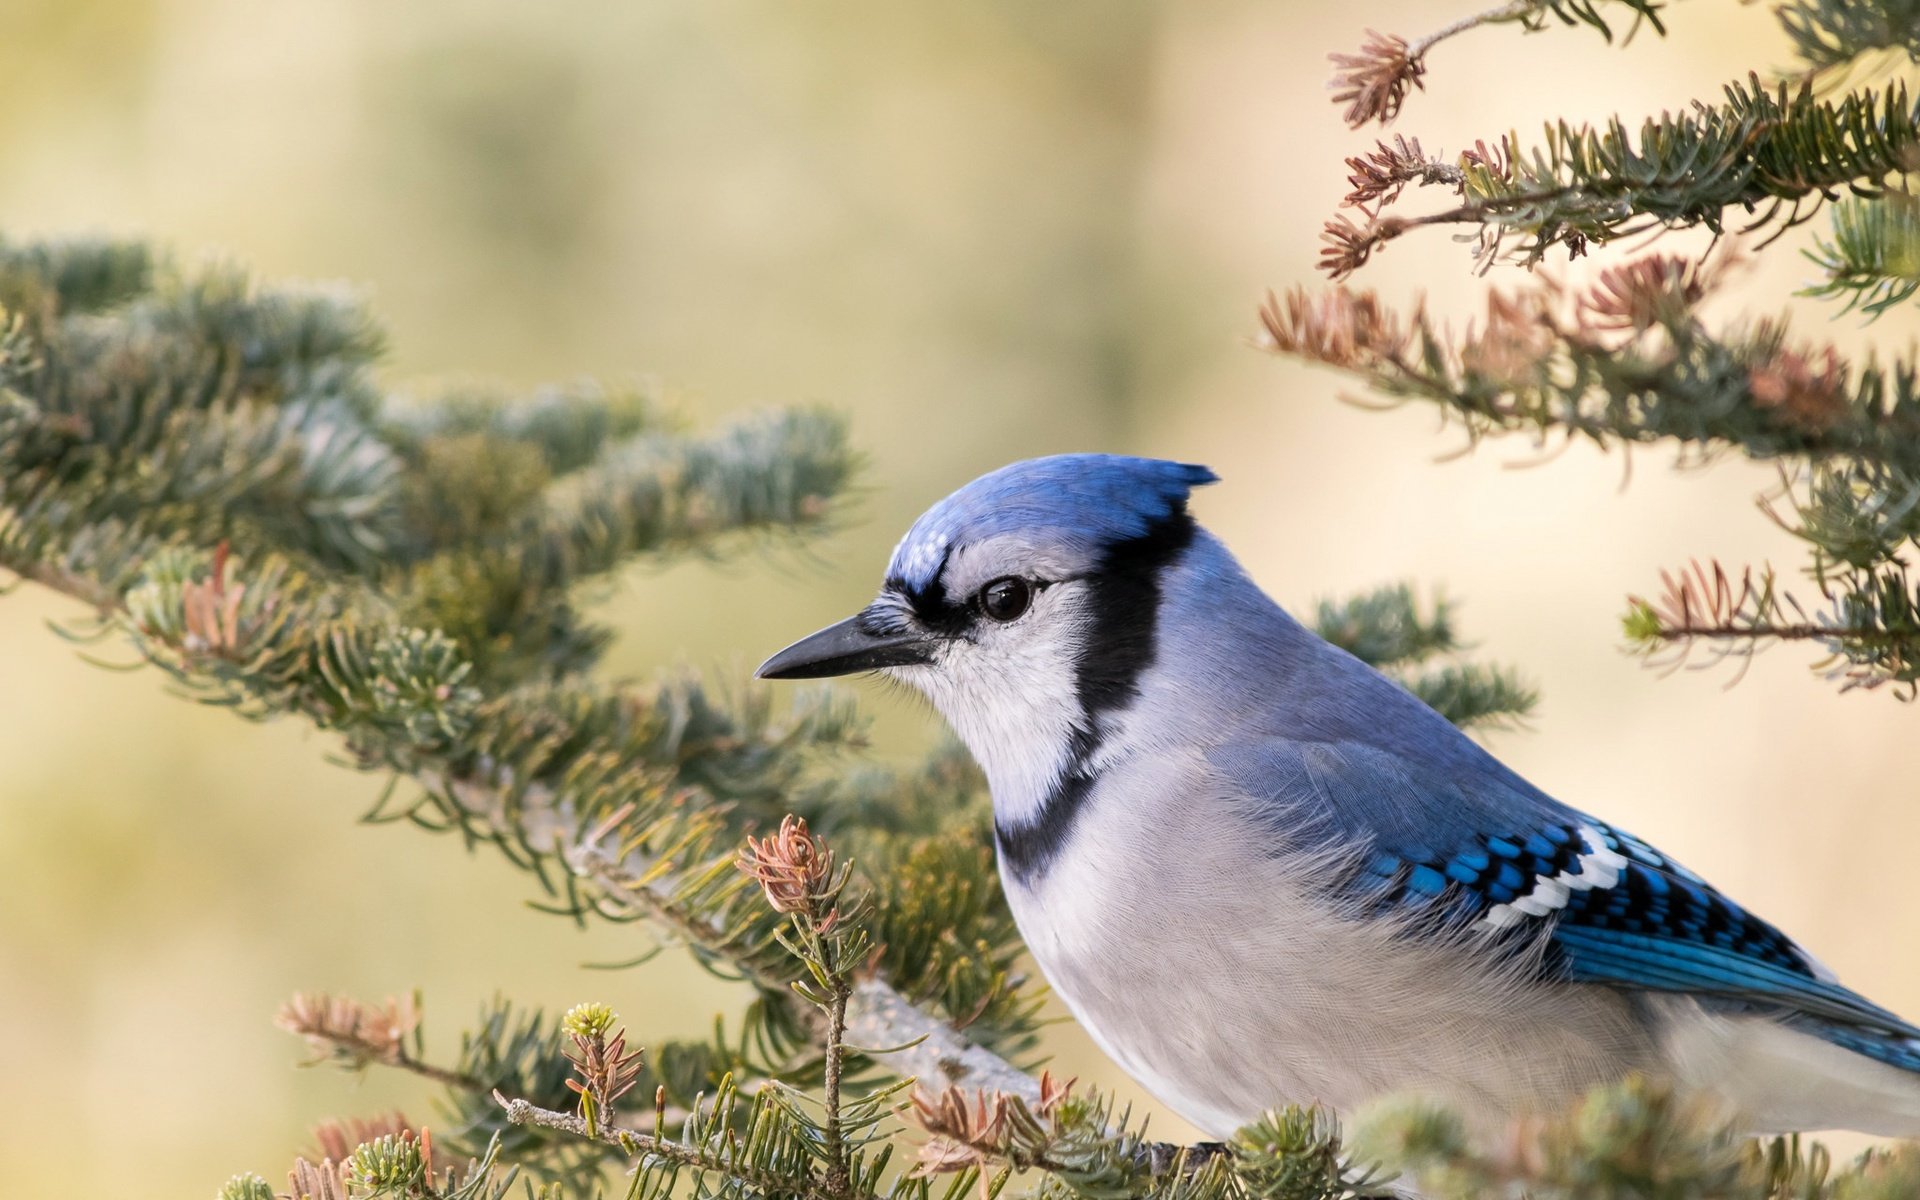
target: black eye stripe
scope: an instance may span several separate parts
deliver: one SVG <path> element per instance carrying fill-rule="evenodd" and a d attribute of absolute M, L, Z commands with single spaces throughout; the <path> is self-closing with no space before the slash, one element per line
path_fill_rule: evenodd
<path fill-rule="evenodd" d="M 959 601 L 949 600 L 942 582 L 944 568 L 928 582 L 914 587 L 898 576 L 890 576 L 884 583 L 884 588 L 900 596 L 922 627 L 949 636 L 960 637 L 984 615 L 979 602 L 979 589 Z M 1070 573 L 1051 578 L 1023 578 L 1034 598 L 1058 584 L 1084 581 L 1092 577 L 1092 573 Z M 988 583 L 1015 576 L 997 577 Z"/>

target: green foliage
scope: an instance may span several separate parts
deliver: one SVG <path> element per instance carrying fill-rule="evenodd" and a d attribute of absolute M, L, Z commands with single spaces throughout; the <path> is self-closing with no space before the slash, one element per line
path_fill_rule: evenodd
<path fill-rule="evenodd" d="M 496 1170 L 498 1145 L 489 1145 L 485 1152 L 462 1168 L 450 1166 L 436 1174 L 433 1161 L 419 1138 L 388 1135 L 360 1144 L 341 1166 L 340 1177 L 353 1200 L 500 1200 L 509 1194 L 518 1174 L 515 1169 Z M 527 1188 L 530 1199 L 535 1193 Z"/>
<path fill-rule="evenodd" d="M 563 1016 L 561 1024 L 565 1032 L 575 1037 L 594 1038 L 605 1036 L 617 1023 L 619 1019 L 610 1007 L 599 1003 L 583 1003 L 568 1010 Z"/>
<path fill-rule="evenodd" d="M 1728 266 L 1654 254 L 1605 269 L 1592 286 L 1577 289 L 1553 279 L 1489 297 L 1486 318 L 1462 337 L 1440 330 L 1420 308 L 1402 318 L 1371 295 L 1342 289 L 1314 297 L 1300 290 L 1269 304 L 1262 315 L 1270 348 L 1347 371 L 1386 397 L 1434 404 L 1475 442 L 1494 435 L 1529 434 L 1539 444 L 1582 439 L 1602 447 L 1674 443 L 1685 462 L 1704 462 L 1729 451 L 1780 463 L 1787 482 L 1773 508 L 1776 518 L 1807 543 L 1819 595 L 1805 600 L 1774 586 L 1770 571 L 1747 572 L 1747 585 L 1676 575 L 1658 603 L 1636 605 L 1626 618 L 1633 641 L 1643 649 L 1746 655 L 1767 639 L 1815 641 L 1829 653 L 1821 665 L 1850 686 L 1896 685 L 1906 695 L 1920 678 L 1920 599 L 1906 579 L 1904 563 L 1920 530 L 1920 391 L 1911 357 L 1850 367 L 1832 348 L 1797 343 L 1783 320 L 1752 320 L 1710 330 L 1700 310 L 1723 284 Z M 1504 684 L 1462 676 L 1429 681 L 1434 693 L 1470 711 Z"/>
<path fill-rule="evenodd" d="M 1312 626 L 1321 637 L 1401 680 L 1420 699 L 1460 727 L 1493 729 L 1513 725 L 1524 719 L 1538 703 L 1538 693 L 1508 668 L 1452 660 L 1418 670 L 1437 657 L 1456 657 L 1467 648 L 1456 635 L 1452 602 L 1437 596 L 1428 612 L 1421 611 L 1410 584 L 1389 585 L 1338 602 L 1323 600 L 1316 605 Z"/>
<path fill-rule="evenodd" d="M 1784 320 L 1744 319 L 1711 331 L 1698 311 L 1724 275 L 1725 263 L 1654 255 L 1607 269 L 1584 291 L 1550 279 L 1520 292 L 1490 295 L 1485 319 L 1458 335 L 1438 328 L 1419 305 L 1403 318 L 1368 293 L 1296 291 L 1262 311 L 1269 347 L 1349 372 L 1389 399 L 1432 402 L 1473 439 L 1511 433 L 1609 446 L 1667 442 L 1696 464 L 1728 449 L 1781 466 L 1783 486 L 1762 505 L 1808 545 L 1812 599 L 1777 585 L 1772 569 L 1678 571 L 1657 600 L 1631 599 L 1622 623 L 1629 645 L 1655 661 L 1677 662 L 1694 649 L 1741 659 L 1774 640 L 1811 641 L 1825 652 L 1817 667 L 1849 688 L 1889 685 L 1908 698 L 1920 690 L 1920 594 L 1906 573 L 1920 533 L 1920 413 L 1912 355 L 1849 362 L 1830 346 L 1796 344 Z M 1912 195 L 1920 164 L 1920 115 L 1901 82 L 1853 87 L 1847 77 L 1875 55 L 1920 60 L 1920 7 L 1909 0 L 1785 0 L 1775 12 L 1809 70 L 1796 80 L 1729 84 L 1719 101 L 1632 122 L 1618 116 L 1595 126 L 1553 120 L 1537 145 L 1511 134 L 1447 160 L 1403 136 L 1350 160 L 1350 210 L 1325 226 L 1322 265 L 1337 280 L 1356 271 L 1387 242 L 1430 224 L 1472 226 L 1482 269 L 1505 257 L 1533 266 L 1555 245 L 1576 256 L 1624 235 L 1696 225 L 1718 233 L 1789 228 L 1832 199 L 1831 233 L 1808 254 L 1822 276 L 1805 291 L 1876 317 L 1920 293 L 1920 221 Z M 1519 2 L 1464 19 L 1417 43 L 1375 33 L 1360 55 L 1338 55 L 1337 97 L 1351 123 L 1393 116 L 1424 73 L 1423 53 L 1438 39 L 1482 25 L 1513 21 L 1537 29 L 1545 5 Z M 1507 678 L 1467 667 L 1414 681 L 1415 690 L 1456 717 L 1524 707 Z M 1396 209 L 1410 186 L 1451 190 L 1453 206 L 1409 217 Z M 1599 24 L 1599 5 L 1580 5 L 1561 19 Z"/>
<path fill-rule="evenodd" d="M 1788 0 L 1777 7 L 1777 15 L 1802 60 L 1815 69 L 1838 67 L 1874 50 L 1896 49 L 1904 52 L 1911 58 L 1920 59 L 1920 4 L 1912 0 Z"/>
<path fill-rule="evenodd" d="M 428 1169 L 418 1141 L 389 1136 L 359 1145 L 346 1163 L 349 1187 L 372 1197 L 405 1197 L 422 1183 Z"/>
<path fill-rule="evenodd" d="M 1667 7 L 1666 0 L 1533 0 L 1528 4 L 1509 6 L 1520 11 L 1497 16 L 1487 23 L 1513 22 L 1531 31 L 1546 28 L 1546 17 L 1552 17 L 1565 26 L 1586 26 L 1597 31 L 1611 43 L 1614 36 L 1613 24 L 1608 18 L 1610 10 L 1624 9 L 1632 13 L 1625 37 L 1629 40 L 1643 23 L 1662 36 L 1667 32 L 1659 14 Z"/>
<path fill-rule="evenodd" d="M 1516 132 L 1462 155 L 1456 164 L 1414 175 L 1398 170 L 1404 181 L 1451 186 L 1458 203 L 1440 212 L 1418 215 L 1374 214 L 1399 198 L 1399 190 L 1357 174 L 1349 204 L 1369 212 L 1364 226 L 1341 218 L 1328 225 L 1322 265 L 1336 280 L 1356 270 L 1385 243 L 1421 226 L 1462 223 L 1478 228 L 1478 255 L 1484 264 L 1506 256 L 1531 265 L 1557 245 L 1577 256 L 1590 247 L 1646 231 L 1701 226 L 1717 233 L 1793 224 L 1839 188 L 1874 196 L 1912 163 L 1920 144 L 1920 113 L 1900 83 L 1823 100 L 1810 85 L 1768 84 L 1755 77 L 1724 86 L 1722 101 L 1644 119 L 1636 130 L 1620 117 L 1597 126 L 1551 121 L 1538 144 L 1524 143 Z M 1743 215 L 1730 225 L 1726 214 L 1736 208 Z"/>
<path fill-rule="evenodd" d="M 234 1177 L 223 1186 L 218 1194 L 218 1200 L 275 1200 L 275 1195 L 271 1186 L 262 1178 L 257 1175 L 249 1174 Z"/>
<path fill-rule="evenodd" d="M 975 826 L 923 837 L 876 836 L 865 842 L 860 874 L 873 899 L 872 931 L 878 947 L 877 968 L 913 999 L 927 1002 L 942 1012 L 972 1014 L 969 1030 L 975 1041 L 1006 1057 L 1023 1057 L 1033 1048 L 1038 998 L 1018 988 L 1022 943 L 997 884 L 992 846 L 983 827 Z"/>
<path fill-rule="evenodd" d="M 1631 1078 L 1593 1091 L 1569 1113 L 1542 1124 L 1500 1155 L 1475 1141 L 1453 1113 L 1422 1102 L 1399 1102 L 1380 1107 L 1359 1123 L 1349 1144 L 1352 1156 L 1391 1164 L 1402 1172 L 1401 1178 L 1431 1200 L 1481 1200 L 1486 1197 L 1526 1195 L 1533 1200 L 1586 1200 L 1597 1197 L 1632 1197 L 1636 1200 L 1835 1200 L 1902 1195 L 1920 1175 L 1920 1158 L 1911 1146 L 1872 1152 L 1836 1171 L 1824 1147 L 1793 1137 L 1754 1139 L 1709 1105 L 1684 1100 L 1644 1079 Z"/>
<path fill-rule="evenodd" d="M 1844 312 L 1857 308 L 1874 318 L 1910 299 L 1920 287 L 1920 207 L 1908 192 L 1892 192 L 1876 200 L 1852 198 L 1831 206 L 1831 238 L 1818 240 L 1807 256 L 1826 275 L 1823 282 L 1808 287 L 1802 294 L 1844 300 Z"/>
<path fill-rule="evenodd" d="M 1391 1174 L 1356 1164 L 1344 1144 L 1339 1124 L 1331 1115 L 1317 1108 L 1292 1107 L 1269 1114 L 1237 1132 L 1232 1143 L 1234 1174 L 1249 1195 L 1294 1200 L 1344 1200 L 1348 1197 L 1390 1196 Z"/>
<path fill-rule="evenodd" d="M 572 1070 L 563 1053 L 561 1033 L 537 1010 L 521 1011 L 498 998 L 483 1009 L 477 1022 L 463 1031 L 452 1075 L 463 1082 L 447 1088 L 439 1101 L 446 1124 L 436 1126 L 436 1142 L 465 1154 L 481 1155 L 491 1150 L 546 1180 L 565 1183 L 569 1191 L 589 1195 L 610 1159 L 605 1147 L 558 1137 L 549 1131 L 510 1124 L 492 1097 L 494 1092 L 523 1097 L 553 1108 L 571 1107 L 574 1097 L 566 1085 Z"/>
<path fill-rule="evenodd" d="M 767 693 L 721 702 L 690 678 L 638 689 L 582 679 L 606 637 L 574 609 L 578 585 L 638 558 L 724 550 L 727 535 L 821 529 L 854 464 L 840 420 L 811 410 L 756 417 L 707 438 L 690 433 L 646 395 L 581 385 L 520 400 L 463 390 L 440 399 L 388 398 L 371 374 L 382 336 L 363 308 L 340 292 L 258 287 L 230 267 L 183 273 L 130 245 L 76 243 L 3 248 L 0 287 L 10 306 L 0 345 L 0 565 L 91 601 L 99 633 L 118 632 L 189 695 L 259 718 L 296 714 L 344 736 L 352 762 L 413 779 L 421 793 L 376 812 L 496 847 L 577 916 L 659 920 L 714 968 L 766 989 L 735 1045 L 662 1046 L 646 1084 L 682 1105 L 731 1070 L 819 1078 L 789 986 L 804 970 L 778 943 L 779 924 L 729 865 L 741 829 L 779 816 L 785 796 L 831 790 L 812 757 L 858 736 L 847 706 L 823 696 L 776 718 Z M 558 1104 L 567 1093 L 551 1027 L 499 1005 L 471 1032 L 453 1076 L 455 1127 L 442 1140 L 481 1153 L 496 1133 L 553 1177 L 590 1182 L 601 1161 L 506 1127 L 487 1092 L 496 1085 Z M 387 1187 L 400 1187 L 397 1160 L 362 1164 Z M 997 950 L 988 986 L 1012 988 Z M 587 864 L 604 847 L 615 852 L 596 881 Z M 1004 1015 L 1032 1028 L 1024 1005 Z M 951 954 L 941 971 L 966 975 Z"/>
<path fill-rule="evenodd" d="M 0 305 L 14 312 L 33 315 L 37 323 L 58 312 L 87 313 L 123 305 L 152 288 L 157 265 L 147 243 L 136 241 L 78 239 L 15 243 L 0 241 L 0 300 Z"/>
<path fill-rule="evenodd" d="M 1382 668 L 1416 665 L 1437 654 L 1453 652 L 1461 648 L 1455 631 L 1453 606 L 1445 596 L 1435 598 L 1428 613 L 1421 612 L 1410 583 L 1387 585 L 1342 601 L 1320 600 L 1311 624 L 1318 635 L 1373 666 Z"/>
<path fill-rule="evenodd" d="M 1418 674 L 1407 681 L 1409 689 L 1424 702 L 1461 728 L 1494 730 L 1514 727 L 1535 709 L 1540 698 L 1537 690 L 1514 675 L 1508 668 L 1476 663 L 1451 663 Z"/>
<path fill-rule="evenodd" d="M 985 1169 L 997 1162 L 1017 1171 L 1044 1170 L 1048 1178 L 1034 1193 L 1049 1200 L 1120 1200 L 1130 1197 L 1182 1200 L 1381 1200 L 1397 1195 L 1391 1175 L 1359 1161 L 1344 1145 L 1338 1121 L 1323 1109 L 1294 1107 L 1270 1113 L 1237 1132 L 1230 1143 L 1179 1147 L 1148 1141 L 1129 1111 L 1116 1109 L 1111 1100 L 1096 1093 L 1057 1088 L 1045 1079 L 1037 1104 L 1000 1097 L 970 1102 L 952 1090 L 937 1101 L 916 1095 L 915 1117 L 934 1137 L 920 1154 L 924 1170 Z"/>

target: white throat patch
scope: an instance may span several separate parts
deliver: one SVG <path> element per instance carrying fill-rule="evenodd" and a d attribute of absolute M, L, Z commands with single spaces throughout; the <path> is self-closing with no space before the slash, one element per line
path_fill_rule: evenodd
<path fill-rule="evenodd" d="M 1078 583 L 1051 586 L 1037 595 L 1029 615 L 1004 628 L 985 628 L 977 640 L 952 642 L 931 665 L 890 669 L 891 676 L 920 690 L 949 722 L 987 775 L 997 819 L 1012 825 L 1032 821 L 1072 760 L 1077 735 L 1084 732 L 1085 716 L 1077 691 L 1077 667 L 1082 641 L 1080 623 L 1071 617 Z"/>

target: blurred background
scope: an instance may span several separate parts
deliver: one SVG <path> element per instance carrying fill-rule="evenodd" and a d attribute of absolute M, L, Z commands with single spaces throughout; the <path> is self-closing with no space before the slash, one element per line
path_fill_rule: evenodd
<path fill-rule="evenodd" d="M 1851 984 L 1905 1014 L 1920 1015 L 1920 895 L 1910 881 L 1915 713 L 1886 694 L 1837 695 L 1793 648 L 1764 655 L 1734 688 L 1732 668 L 1661 678 L 1619 653 L 1622 599 L 1693 555 L 1799 566 L 1800 551 L 1751 505 L 1772 475 L 1741 462 L 1678 474 L 1659 451 L 1625 462 L 1576 449 L 1543 465 L 1519 442 L 1440 462 L 1460 442 L 1422 409 L 1375 415 L 1336 402 L 1341 384 L 1248 347 L 1262 290 L 1310 279 L 1320 223 L 1346 190 L 1341 159 L 1372 142 L 1343 128 L 1325 90 L 1327 52 L 1357 47 L 1365 26 L 1416 36 L 1459 14 L 1425 0 L 1067 0 L 906 6 L 878 0 L 580 0 L 560 6 L 489 0 L 9 0 L 0 7 L 0 229 L 8 236 L 92 232 L 151 235 L 183 256 L 231 256 L 269 277 L 343 278 L 363 286 L 392 334 L 387 379 L 401 389 L 469 375 L 520 384 L 574 377 L 652 378 L 702 417 L 803 400 L 846 409 L 871 465 L 844 531 L 799 553 L 633 574 L 599 601 L 624 635 L 607 666 L 622 675 L 686 666 L 741 681 L 764 654 L 865 602 L 899 531 L 927 504 L 981 471 L 1027 455 L 1088 448 L 1204 461 L 1225 476 L 1195 506 L 1276 596 L 1293 607 L 1402 576 L 1447 590 L 1484 655 L 1522 667 L 1546 698 L 1530 730 L 1497 736 L 1494 748 L 1548 790 L 1637 830 L 1807 942 Z M 529 909 L 523 877 L 444 838 L 354 824 L 383 784 L 329 765 L 329 742 L 290 724 L 255 726 L 169 698 L 156 675 L 103 672 L 44 627 L 74 610 L 26 588 L 0 602 L 0 1194 L 206 1195 L 241 1169 L 277 1180 L 317 1119 L 397 1105 L 431 1124 L 425 1092 L 406 1079 L 295 1070 L 304 1048 L 269 1022 L 294 989 L 337 989 L 371 999 L 423 988 L 430 1045 L 442 1046 L 496 989 L 544 1005 L 609 1000 L 641 1037 L 698 1033 L 741 998 L 669 955 L 642 971 L 596 975 L 581 964 L 636 954 L 633 930 L 583 932 Z M 1587 31 L 1486 31 L 1442 46 L 1398 127 L 1445 151 L 1550 117 L 1635 116 L 1716 94 L 1720 81 L 1789 60 L 1765 9 L 1707 0 L 1670 10 L 1671 36 L 1617 48 Z M 1442 313 L 1467 314 L 1482 295 L 1464 247 L 1435 232 L 1394 243 L 1359 279 L 1397 301 L 1424 287 Z M 1761 311 L 1797 308 L 1805 330 L 1861 346 L 1859 322 L 1790 295 L 1807 266 L 1777 249 L 1739 297 Z M 911 755 L 935 735 L 932 717 L 873 685 L 879 754 Z M 1051 1031 L 1058 1070 L 1132 1090 L 1070 1024 Z M 1889 318 L 1873 336 L 1904 347 L 1915 330 Z"/>

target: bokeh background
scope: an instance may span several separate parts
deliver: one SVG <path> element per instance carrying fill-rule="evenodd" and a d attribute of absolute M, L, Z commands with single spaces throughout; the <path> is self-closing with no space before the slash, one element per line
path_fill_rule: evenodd
<path fill-rule="evenodd" d="M 1451 17 L 1426 0 L 1068 0 L 906 6 L 881 0 L 586 0 L 538 5 L 502 0 L 7 0 L 0 8 L 0 228 L 9 236 L 99 231 L 151 235 L 187 258 L 228 255 L 274 277 L 345 278 L 365 287 L 393 334 L 387 376 L 399 388 L 476 375 L 518 385 L 581 376 L 653 379 L 702 415 L 808 400 L 846 409 L 872 465 L 844 530 L 801 555 L 631 574 L 599 601 L 623 633 L 608 670 L 633 676 L 686 665 L 739 681 L 765 653 L 864 602 L 899 531 L 922 507 L 979 472 L 1017 457 L 1075 449 L 1125 450 L 1208 462 L 1226 478 L 1196 508 L 1285 604 L 1404 577 L 1446 588 L 1485 655 L 1522 666 L 1546 696 L 1531 730 L 1497 737 L 1495 748 L 1549 790 L 1636 829 L 1806 940 L 1851 983 L 1898 1010 L 1920 1015 L 1920 892 L 1911 885 L 1915 711 L 1884 694 L 1838 696 L 1793 648 L 1765 654 L 1735 688 L 1730 670 L 1659 678 L 1619 652 L 1623 597 L 1694 554 L 1797 566 L 1800 552 L 1751 505 L 1772 476 L 1741 462 L 1680 474 L 1659 451 L 1624 461 L 1576 449 L 1540 466 L 1520 443 L 1441 463 L 1458 442 L 1422 410 L 1373 414 L 1337 403 L 1338 380 L 1268 358 L 1248 346 L 1262 290 L 1310 278 L 1318 227 L 1345 189 L 1341 158 L 1371 143 L 1343 128 L 1325 94 L 1326 52 L 1356 46 L 1365 25 L 1416 35 Z M 632 957 L 633 931 L 582 932 L 530 909 L 522 877 L 443 838 L 355 824 L 382 784 L 328 765 L 329 742 L 290 724 L 255 726 L 169 698 L 155 675 L 104 672 L 45 628 L 73 610 L 24 588 L 0 601 L 0 1195 L 206 1195 L 239 1169 L 278 1179 L 318 1118 L 398 1104 L 430 1120 L 424 1091 L 408 1080 L 295 1070 L 303 1048 L 269 1026 L 274 1007 L 294 989 L 330 988 L 373 998 L 421 987 L 438 1046 L 496 989 L 544 1005 L 611 1000 L 641 1036 L 697 1033 L 741 998 L 670 956 L 637 973 L 588 974 L 583 962 Z M 1553 115 L 1588 119 L 1676 106 L 1789 56 L 1763 7 L 1704 0 L 1671 9 L 1672 36 L 1613 48 L 1587 31 L 1485 32 L 1442 47 L 1400 127 L 1445 150 Z M 1467 313 L 1482 292 L 1463 247 L 1436 232 L 1393 244 L 1362 277 L 1394 298 L 1424 287 L 1442 312 Z M 1808 266 L 1777 251 L 1746 282 L 1739 301 L 1824 326 L 1832 311 L 1789 296 Z M 931 717 L 875 686 L 878 754 L 910 755 L 934 735 Z M 1061 1070 L 1129 1089 L 1070 1024 L 1049 1036 Z M 1849 317 L 1825 331 L 1850 347 L 1866 336 Z M 1873 335 L 1904 347 L 1913 330 L 1889 319 Z"/>

